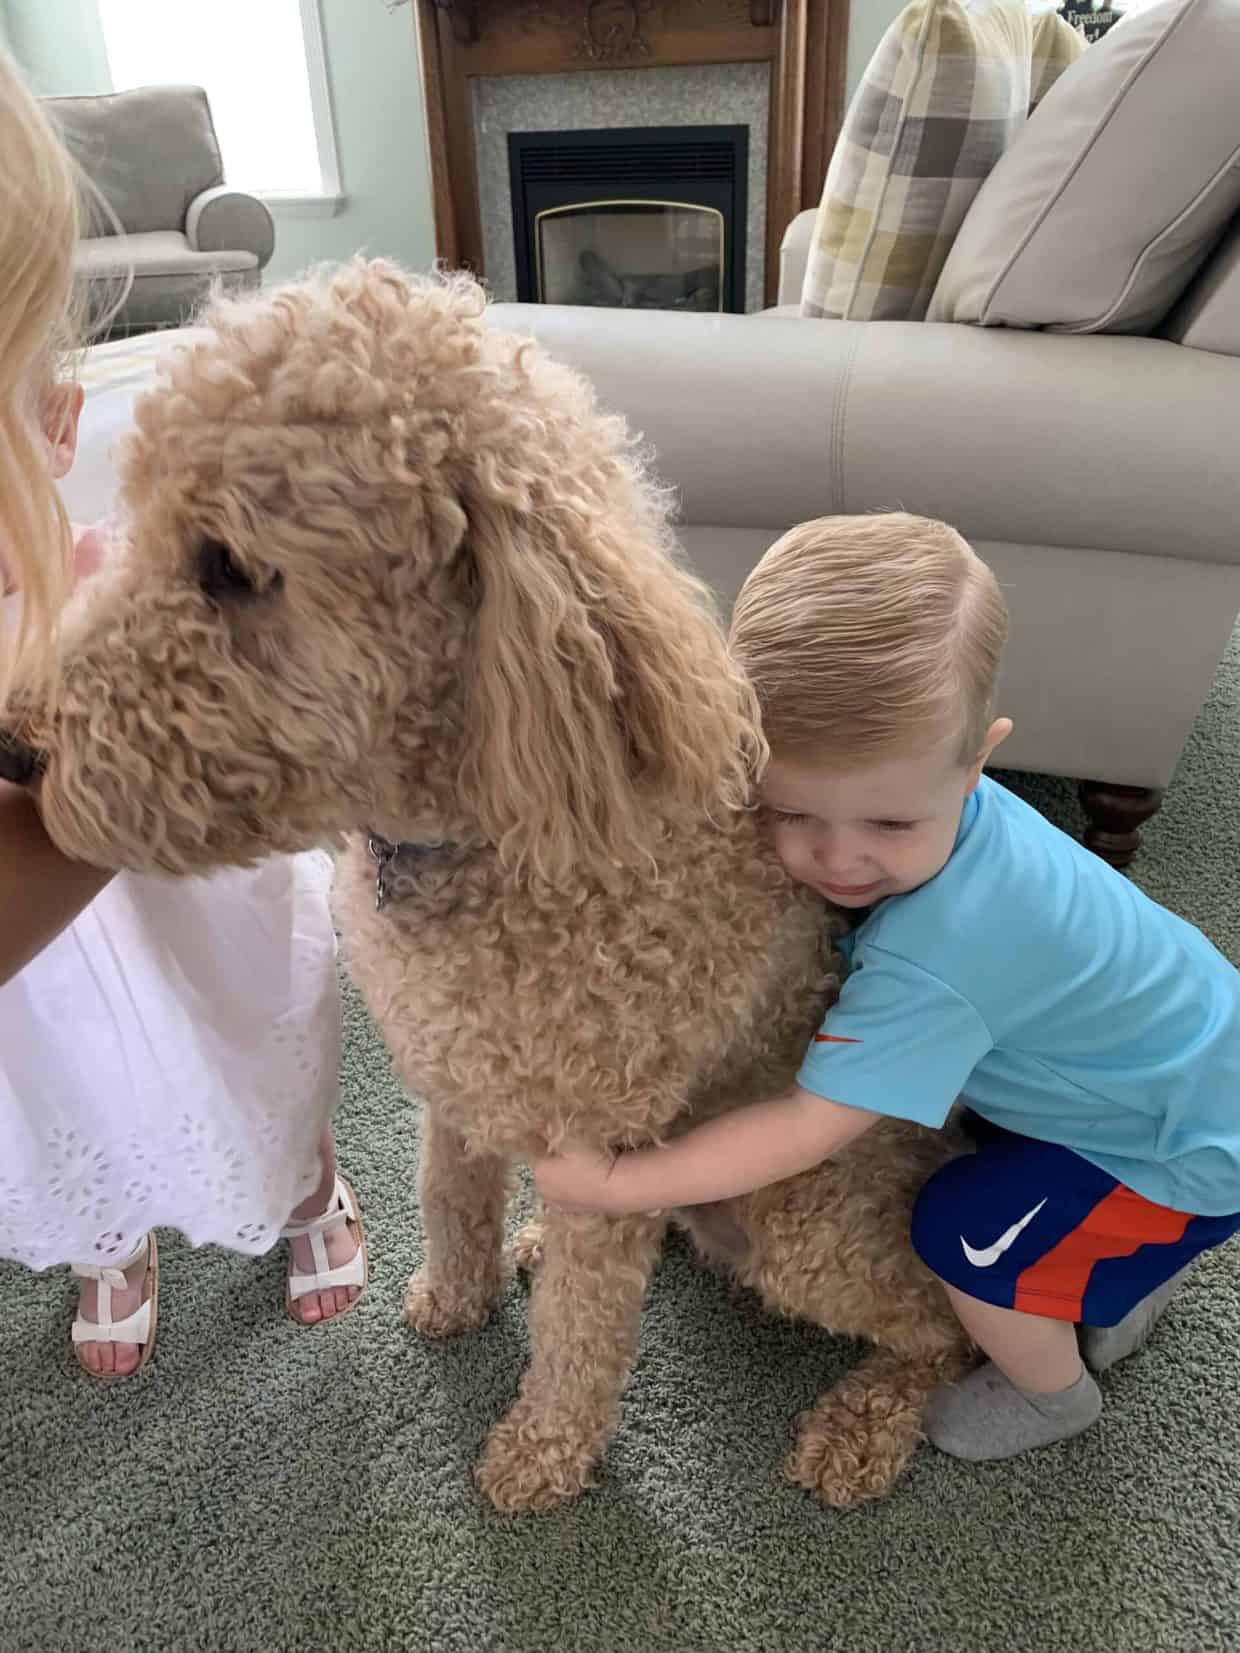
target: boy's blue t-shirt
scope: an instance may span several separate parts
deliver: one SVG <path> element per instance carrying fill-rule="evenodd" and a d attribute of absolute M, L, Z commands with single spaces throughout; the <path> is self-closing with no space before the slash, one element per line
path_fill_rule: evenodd
<path fill-rule="evenodd" d="M 984 1117 L 1010 1130 L 1069 1147 L 1141 1195 L 1180 1211 L 1209 1216 L 1240 1211 L 1240 973 L 1191 925 L 1172 914 L 997 783 L 985 777 L 965 805 L 953 853 L 938 875 L 913 891 L 883 900 L 840 946 L 853 967 L 797 1075 L 803 1088 L 839 1103 L 939 1127 L 960 1094 Z"/>

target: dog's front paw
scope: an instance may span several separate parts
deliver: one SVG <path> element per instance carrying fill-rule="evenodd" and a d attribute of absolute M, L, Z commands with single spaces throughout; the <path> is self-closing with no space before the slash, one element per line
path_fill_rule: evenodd
<path fill-rule="evenodd" d="M 540 1220 L 531 1220 L 520 1228 L 510 1242 L 509 1253 L 513 1264 L 518 1270 L 528 1273 L 534 1273 L 541 1267 L 544 1255 L 544 1223 Z"/>
<path fill-rule="evenodd" d="M 594 1483 L 593 1473 L 604 1444 L 595 1432 L 586 1433 L 554 1414 L 538 1413 L 528 1402 L 518 1401 L 491 1433 L 474 1473 L 479 1487 L 495 1507 L 506 1514 L 548 1511 L 575 1497 Z"/>
<path fill-rule="evenodd" d="M 406 1289 L 401 1316 L 403 1322 L 428 1337 L 443 1338 L 478 1329 L 485 1323 L 494 1307 L 498 1291 L 460 1292 L 441 1285 L 433 1285 L 424 1269 L 411 1276 Z"/>
<path fill-rule="evenodd" d="M 810 1410 L 798 1417 L 796 1442 L 784 1465 L 785 1476 L 832 1508 L 849 1509 L 886 1494 L 905 1467 L 920 1438 L 920 1409 L 894 1388 L 868 1382 L 861 1373 L 849 1375 Z"/>

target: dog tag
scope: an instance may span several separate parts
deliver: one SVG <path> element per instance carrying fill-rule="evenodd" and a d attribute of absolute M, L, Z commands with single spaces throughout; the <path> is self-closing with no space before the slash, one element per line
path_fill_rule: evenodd
<path fill-rule="evenodd" d="M 377 912 L 382 912 L 389 898 L 385 876 L 395 853 L 394 847 L 385 840 L 372 835 L 368 838 L 368 851 L 376 862 L 376 886 L 375 907 Z"/>

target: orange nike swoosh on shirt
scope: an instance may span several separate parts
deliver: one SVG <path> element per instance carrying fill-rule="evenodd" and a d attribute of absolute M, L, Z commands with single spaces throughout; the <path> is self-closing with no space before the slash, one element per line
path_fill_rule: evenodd
<path fill-rule="evenodd" d="M 814 1036 L 814 1042 L 830 1042 L 846 1044 L 857 1044 L 863 1042 L 857 1039 L 843 1037 L 820 1033 L 816 1033 Z"/>

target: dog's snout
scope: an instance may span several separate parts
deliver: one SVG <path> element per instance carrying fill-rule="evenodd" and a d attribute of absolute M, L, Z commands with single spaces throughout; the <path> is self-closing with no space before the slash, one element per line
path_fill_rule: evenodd
<path fill-rule="evenodd" d="M 37 780 L 46 766 L 46 756 L 23 740 L 0 727 L 0 778 L 20 786 L 29 786 Z"/>

